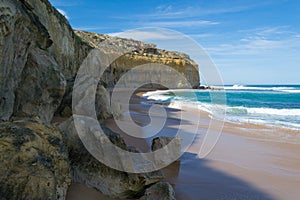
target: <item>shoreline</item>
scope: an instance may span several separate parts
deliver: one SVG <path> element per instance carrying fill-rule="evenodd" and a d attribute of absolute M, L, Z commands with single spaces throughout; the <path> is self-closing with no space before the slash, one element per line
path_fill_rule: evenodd
<path fill-rule="evenodd" d="M 217 199 L 238 198 L 261 199 L 296 199 L 300 194 L 297 187 L 300 183 L 300 141 L 297 135 L 298 131 L 275 127 L 253 124 L 225 122 L 221 136 L 215 147 L 205 159 L 198 159 L 196 155 L 201 144 L 202 140 L 201 132 L 205 132 L 209 121 L 212 120 L 205 111 L 197 111 L 185 107 L 181 109 L 197 116 L 197 112 L 201 112 L 201 118 L 199 126 L 200 133 L 198 137 L 188 150 L 181 158 L 181 162 L 180 167 L 176 162 L 162 171 L 167 175 L 167 179 L 174 187 L 177 199 L 198 199 L 200 194 L 202 199 Z M 175 113 L 180 112 L 180 110 L 168 107 L 167 111 Z M 137 118 L 144 115 L 145 107 L 140 114 L 135 113 Z M 166 136 L 170 135 L 168 128 L 163 131 Z M 212 177 L 206 175 L 212 173 Z M 140 99 L 146 102 L 147 99 Z M 240 188 L 241 184 L 244 187 Z"/>
<path fill-rule="evenodd" d="M 255 128 L 256 127 L 266 129 L 277 129 L 281 131 L 294 133 L 298 133 L 300 132 L 300 128 L 290 127 L 277 125 L 273 124 L 268 124 L 266 120 L 265 122 L 267 123 L 260 123 L 241 121 L 232 121 L 225 118 L 223 122 L 228 123 L 234 125 L 251 127 Z M 212 113 L 198 106 L 190 106 L 192 105 L 186 106 L 188 105 L 181 106 L 182 103 L 185 103 L 180 101 L 177 103 L 178 102 L 170 102 L 168 107 L 175 108 L 182 110 L 187 109 L 187 110 L 194 109 L 200 109 L 202 113 L 207 113 L 204 115 L 210 115 L 210 118 L 213 118 L 213 120 L 218 120 L 222 121 L 218 118 L 212 116 Z M 201 91 L 207 91 L 224 90 L 226 93 L 225 89 L 217 89 L 212 87 L 211 89 L 210 87 L 207 89 L 171 89 L 166 91 L 170 92 L 175 91 L 179 92 L 184 91 L 196 91 L 194 92 Z M 147 99 L 142 95 L 147 93 L 148 92 L 153 92 L 158 94 L 163 93 L 165 93 L 165 90 L 153 90 L 155 91 L 150 90 L 152 91 L 148 91 L 140 92 L 138 95 L 146 101 L 150 101 L 155 102 L 155 101 L 159 101 L 161 100 L 151 99 Z M 179 103 L 180 107 L 178 104 Z M 225 116 L 227 115 L 226 113 Z"/>
<path fill-rule="evenodd" d="M 166 179 L 173 186 L 177 200 L 212 199 L 268 199 L 272 200 L 295 199 L 300 196 L 300 192 L 297 186 L 300 186 L 300 142 L 299 137 L 294 137 L 297 131 L 288 131 L 284 129 L 252 124 L 225 122 L 222 133 L 216 145 L 206 158 L 202 159 L 198 159 L 199 146 L 203 142 L 203 138 L 207 130 L 208 124 L 211 119 L 206 112 L 198 111 L 188 108 L 178 109 L 167 107 L 167 112 L 173 116 L 167 122 L 167 126 L 155 137 L 162 136 L 170 136 L 174 135 L 174 130 L 180 122 L 178 118 L 180 112 L 187 112 L 196 117 L 201 112 L 201 118 L 199 122 L 199 133 L 196 137 L 194 142 L 182 156 L 180 162 L 176 162 L 161 170 Z M 135 95 L 130 102 L 131 111 L 130 116 L 140 124 L 146 124 L 150 122 L 147 116 L 150 105 L 144 105 L 140 102 L 148 100 Z M 151 138 L 146 140 L 131 137 L 127 135 L 118 128 L 113 120 L 109 120 L 105 123 L 110 129 L 121 134 L 128 146 L 135 146 L 143 152 L 149 151 Z M 122 119 L 126 124 L 126 117 Z M 103 197 L 103 199 L 112 200 L 109 198 Z M 76 185 L 75 188 L 84 187 Z M 72 191 L 80 196 L 77 191 Z M 90 190 L 86 191 L 91 194 Z M 188 124 L 193 122 L 189 121 Z"/>
<path fill-rule="evenodd" d="M 208 112 L 213 118 L 217 119 L 222 120 L 222 115 L 226 116 L 223 120 L 226 122 L 236 124 L 245 124 L 259 126 L 267 126 L 267 128 L 272 128 L 285 129 L 288 131 L 300 131 L 300 127 L 296 120 L 292 118 L 286 119 L 286 112 L 293 112 L 296 117 L 300 115 L 300 109 L 297 107 L 290 108 L 282 107 L 260 107 L 262 105 L 257 105 L 258 107 L 254 107 L 247 105 L 230 104 L 226 98 L 227 103 L 222 98 L 222 93 L 224 93 L 224 99 L 228 92 L 239 91 L 241 96 L 245 90 L 231 90 L 223 89 L 220 96 L 222 103 L 217 103 L 217 109 L 212 108 L 212 103 L 205 101 L 199 104 L 198 102 L 193 100 L 191 101 L 185 99 L 185 95 L 178 94 L 180 98 L 173 100 L 171 100 L 171 104 L 175 104 L 180 110 L 182 105 L 190 108 L 203 110 L 204 112 Z M 169 97 L 164 95 L 167 93 L 186 92 L 204 92 L 204 94 L 208 91 L 210 96 L 210 92 L 215 92 L 215 89 L 170 89 L 168 90 L 163 90 L 149 91 L 145 93 L 145 97 L 150 98 L 147 100 L 154 102 L 156 101 L 161 102 L 166 102 L 170 101 Z M 280 90 L 266 90 L 258 89 L 252 91 L 287 91 L 282 89 Z M 299 92 L 284 92 L 280 95 L 296 94 Z M 237 96 L 233 97 L 234 101 L 236 101 Z M 269 113 L 268 117 L 263 115 Z M 208 98 L 204 95 L 203 98 Z M 210 110 L 215 110 L 214 113 Z M 214 116 L 216 112 L 217 116 Z M 269 116 L 275 116 L 273 118 Z M 250 99 L 245 99 L 248 101 Z M 225 114 L 221 113 L 225 112 Z M 250 115 L 255 114 L 252 116 Z"/>

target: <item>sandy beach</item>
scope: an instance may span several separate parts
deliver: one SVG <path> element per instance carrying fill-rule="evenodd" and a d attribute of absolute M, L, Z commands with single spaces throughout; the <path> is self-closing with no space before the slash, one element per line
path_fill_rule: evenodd
<path fill-rule="evenodd" d="M 188 132 L 193 123 L 195 123 L 194 119 L 200 114 L 201 118 L 198 124 L 198 133 L 194 142 L 181 157 L 180 162 L 176 162 L 162 170 L 167 180 L 174 186 L 177 199 L 184 200 L 213 199 L 259 199 L 282 200 L 287 199 L 291 200 L 299 198 L 300 194 L 299 188 L 300 184 L 300 144 L 299 131 L 295 131 L 291 130 L 259 125 L 230 123 L 225 123 L 222 133 L 216 145 L 206 158 L 201 159 L 197 156 L 207 130 L 210 119 L 207 113 L 193 109 L 182 107 L 182 109 L 166 107 L 167 113 L 173 117 L 168 118 L 164 127 L 158 134 L 145 140 L 132 137 L 125 134 L 116 126 L 114 121 L 110 120 L 106 123 L 108 127 L 122 135 L 129 146 L 134 146 L 144 152 L 148 152 L 150 148 L 152 138 L 160 136 L 173 136 L 181 122 L 181 127 L 188 127 L 183 130 Z M 131 113 L 120 119 L 125 123 L 130 115 L 136 123 L 141 125 L 149 123 L 148 111 L 150 105 L 141 102 L 146 100 L 136 96 L 130 102 Z M 69 191 L 69 199 L 80 199 L 88 194 L 90 199 L 109 199 L 92 189 L 88 189 L 81 185 L 77 184 L 73 184 Z M 191 119 L 180 121 L 182 112 L 188 112 Z"/>
<path fill-rule="evenodd" d="M 0 200 L 56 199 L 81 200 L 274 200 L 300 200 L 300 37 L 299 14 L 300 1 L 226 1 L 222 0 L 210 1 L 69 1 L 47 0 L 0 0 Z"/>

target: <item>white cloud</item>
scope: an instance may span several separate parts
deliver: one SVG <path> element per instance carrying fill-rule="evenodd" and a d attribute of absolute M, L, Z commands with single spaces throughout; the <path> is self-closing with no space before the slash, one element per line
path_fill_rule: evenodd
<path fill-rule="evenodd" d="M 299 33 L 292 32 L 285 28 L 279 27 L 267 27 L 265 28 L 254 29 L 246 31 L 247 30 L 238 31 L 243 33 L 244 37 L 238 40 L 223 44 L 207 47 L 208 52 L 212 54 L 219 55 L 270 55 L 276 51 L 292 52 L 296 49 L 300 50 L 300 42 Z"/>
<path fill-rule="evenodd" d="M 287 32 L 283 30 L 283 27 L 268 27 L 270 28 L 265 28 L 261 30 L 257 30 L 259 31 L 255 34 L 262 36 L 268 36 L 276 34 L 276 35 L 281 34 L 283 34 Z"/>
<path fill-rule="evenodd" d="M 162 13 L 168 13 L 172 11 L 173 10 L 173 6 L 171 5 L 161 5 L 157 7 L 156 8 L 157 12 Z"/>
<path fill-rule="evenodd" d="M 143 25 L 150 27 L 169 27 L 167 28 L 173 27 L 171 28 L 177 27 L 175 28 L 181 27 L 204 26 L 215 25 L 219 24 L 219 22 L 204 20 L 184 20 L 180 21 L 165 21 L 149 22 Z"/>
<path fill-rule="evenodd" d="M 96 27 L 96 26 L 94 27 L 90 26 L 92 27 L 86 26 L 82 26 L 84 27 L 73 27 L 74 30 L 91 31 L 93 31 L 98 30 L 104 28 L 102 27 Z"/>
<path fill-rule="evenodd" d="M 70 19 L 69 18 L 67 14 L 64 10 L 57 8 L 58 12 L 60 12 L 64 17 L 65 15 L 66 19 Z"/>
<path fill-rule="evenodd" d="M 108 35 L 120 37 L 124 38 L 128 38 L 142 41 L 161 40 L 169 40 L 180 39 L 180 36 L 182 39 L 182 36 L 177 33 L 173 31 L 172 32 L 167 30 L 168 29 L 153 28 L 150 28 L 146 29 L 142 29 L 140 30 L 138 29 L 126 31 L 125 32 L 109 33 Z"/>
<path fill-rule="evenodd" d="M 190 37 L 197 39 L 202 38 L 206 38 L 216 36 L 215 34 L 209 33 L 202 33 L 204 34 L 198 33 L 200 34 L 189 34 Z"/>
<path fill-rule="evenodd" d="M 80 0 L 72 0 L 74 1 L 66 0 L 49 0 L 51 4 L 55 6 L 56 7 L 61 7 L 59 6 L 67 7 L 71 7 L 76 6 L 81 4 Z"/>
<path fill-rule="evenodd" d="M 173 5 L 169 4 L 161 5 L 156 7 L 154 12 L 150 13 L 140 14 L 127 16 L 122 18 L 128 18 L 132 19 L 133 17 L 137 18 L 152 19 L 156 20 L 169 19 L 185 19 L 191 17 L 196 17 L 210 15 L 214 15 L 230 13 L 234 13 L 252 9 L 258 7 L 266 6 L 275 3 L 272 1 L 263 1 L 255 0 L 247 2 L 238 2 L 234 0 L 232 2 L 228 1 L 224 3 L 215 3 L 213 7 L 204 7 L 199 3 L 197 3 L 193 6 L 185 6 L 173 4 Z M 120 17 L 115 17 L 118 18 Z"/>
<path fill-rule="evenodd" d="M 238 32 L 244 34 L 248 34 L 250 33 L 251 35 L 256 34 L 254 35 L 269 37 L 281 35 L 289 35 L 296 34 L 296 33 L 289 30 L 290 27 L 286 26 L 277 26 L 273 27 L 266 27 L 250 29 L 243 30 L 239 30 Z"/>

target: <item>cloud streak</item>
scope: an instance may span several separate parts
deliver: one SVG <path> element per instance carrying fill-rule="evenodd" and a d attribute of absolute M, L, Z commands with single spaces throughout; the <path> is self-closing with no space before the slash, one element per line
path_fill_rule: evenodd
<path fill-rule="evenodd" d="M 230 13 L 234 13 L 253 9 L 258 7 L 267 6 L 275 2 L 271 1 L 266 1 L 262 2 L 257 0 L 252 0 L 254 1 L 240 3 L 236 1 L 228 2 L 221 4 L 216 3 L 209 7 L 205 7 L 196 2 L 194 6 L 187 6 L 183 7 L 179 5 L 166 4 L 157 6 L 153 12 L 149 13 L 127 16 L 124 18 L 130 18 L 135 17 L 137 18 L 148 19 L 150 18 L 155 20 L 178 19 L 190 18 L 195 17 L 213 15 L 225 14 Z"/>
<path fill-rule="evenodd" d="M 56 7 L 70 7 L 77 6 L 81 4 L 80 0 L 75 0 L 71 1 L 67 0 L 49 0 L 53 6 L 54 5 Z"/>
<path fill-rule="evenodd" d="M 220 44 L 215 46 L 211 46 L 206 48 L 209 53 L 217 55 L 224 55 L 222 56 L 231 55 L 272 55 L 272 53 L 280 51 L 288 52 L 292 53 L 294 49 L 300 49 L 300 40 L 299 33 L 295 33 L 281 28 L 282 27 L 265 27 L 267 28 L 255 29 L 255 31 L 251 30 L 252 34 L 244 37 L 238 40 L 236 40 L 230 43 Z M 246 30 L 241 30 L 244 32 Z"/>
<path fill-rule="evenodd" d="M 140 29 L 142 30 L 137 29 L 123 32 L 110 33 L 107 35 L 120 37 L 127 38 L 144 41 L 159 40 L 168 40 L 181 39 L 183 38 L 178 36 L 180 35 L 175 32 L 166 31 L 163 29 L 149 28 L 148 30 L 146 29 Z"/>
<path fill-rule="evenodd" d="M 67 18 L 65 19 L 70 19 L 65 11 L 61 9 L 57 8 L 56 8 L 58 11 L 59 12 L 64 16 Z"/>
<path fill-rule="evenodd" d="M 208 26 L 221 24 L 219 22 L 204 20 L 181 20 L 179 21 L 162 21 L 150 22 L 143 24 L 144 26 L 153 27 L 157 27 L 174 28 L 187 27 L 204 26 Z"/>

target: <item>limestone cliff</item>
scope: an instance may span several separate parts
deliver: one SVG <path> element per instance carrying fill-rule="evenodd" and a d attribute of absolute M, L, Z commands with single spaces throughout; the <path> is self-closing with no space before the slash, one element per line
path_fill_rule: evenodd
<path fill-rule="evenodd" d="M 197 88 L 200 84 L 197 64 L 186 54 L 177 52 L 168 51 L 156 48 L 156 45 L 152 44 L 148 44 L 130 39 L 118 38 L 100 34 L 81 31 L 74 31 L 79 36 L 92 47 L 100 49 L 106 53 L 111 54 L 119 52 L 122 55 L 116 59 L 109 67 L 104 74 L 102 81 L 106 87 L 113 87 L 122 75 L 136 66 L 151 63 L 159 63 L 173 68 L 184 76 L 185 76 L 191 87 Z M 152 76 L 153 80 L 164 79 L 162 82 L 168 84 L 168 82 L 177 82 L 169 75 L 167 70 L 159 73 L 156 72 L 155 68 L 150 68 L 142 72 L 148 76 Z M 143 82 L 143 76 L 136 76 L 130 80 L 133 82 Z M 188 88 L 188 85 L 183 85 L 179 82 L 174 86 L 177 88 Z M 154 89 L 158 86 L 153 85 Z M 128 52 L 123 55 L 122 52 Z"/>
<path fill-rule="evenodd" d="M 14 116 L 31 117 L 36 116 L 47 122 L 50 122 L 56 109 L 59 106 L 65 91 L 66 81 L 74 77 L 81 62 L 88 52 L 89 46 L 77 39 L 69 24 L 65 18 L 45 0 L 25 0 L 21 1 L 15 0 L 5 0 L 0 2 L 0 88 L 0 119 L 6 120 Z"/>
<path fill-rule="evenodd" d="M 172 67 L 186 76 L 192 87 L 199 87 L 199 77 L 196 63 L 189 58 L 186 54 L 175 52 L 170 52 L 158 49 L 152 44 L 145 44 L 141 42 L 127 39 L 116 38 L 98 34 L 79 31 L 74 32 L 66 19 L 54 8 L 50 4 L 47 0 L 25 0 L 21 1 L 13 0 L 6 0 L 1 2 L 0 7 L 1 12 L 0 17 L 0 66 L 0 119 L 7 120 L 13 116 L 30 117 L 36 116 L 46 122 L 50 122 L 55 112 L 60 115 L 64 110 L 66 105 L 71 105 L 71 95 L 73 81 L 79 66 L 92 48 L 98 48 L 102 50 L 109 49 L 116 52 L 120 49 L 135 51 L 126 54 L 117 59 L 108 69 L 102 79 L 105 87 L 113 87 L 114 85 L 123 74 L 135 66 L 150 62 L 165 64 Z M 144 73 L 146 73 L 153 77 L 158 76 L 150 70 Z M 187 87 L 178 83 L 177 87 Z M 62 101 L 63 105 L 57 110 Z M 138 82 L 140 78 L 134 77 Z M 166 81 L 174 81 L 172 78 Z M 164 77 L 169 77 L 166 73 Z"/>
<path fill-rule="evenodd" d="M 109 66 L 97 90 L 96 98 L 98 115 L 103 119 L 110 117 L 116 106 L 110 108 L 109 95 L 105 88 L 113 87 L 120 77 L 134 66 L 149 62 L 169 65 L 187 77 L 193 87 L 197 87 L 199 83 L 199 77 L 196 65 L 186 54 L 157 49 L 154 44 L 147 44 L 137 41 L 78 31 L 74 32 L 66 19 L 46 0 L 0 0 L 0 7 L 0 145 L 0 175 L 0 196 L 7 200 L 11 197 L 19 199 L 64 199 L 67 187 L 70 182 L 69 167 L 73 175 L 72 180 L 78 180 L 89 186 L 95 187 L 104 193 L 111 196 L 128 198 L 141 196 L 150 185 L 159 181 L 161 177 L 151 177 L 146 174 L 137 175 L 114 171 L 93 159 L 84 148 L 74 130 L 68 126 L 60 131 L 52 124 L 54 115 L 65 117 L 71 116 L 72 88 L 76 74 L 82 62 L 93 48 L 104 50 L 135 50 L 121 56 Z M 122 138 L 112 135 L 117 144 L 123 142 Z M 150 76 L 157 76 L 149 69 L 144 72 Z M 110 186 L 115 184 L 120 186 L 114 190 Z M 80 164 L 83 162 L 92 163 L 92 166 Z M 75 136 L 74 142 L 70 140 L 69 135 Z M 177 87 L 187 87 L 178 83 Z M 82 153 L 80 157 L 76 156 L 78 152 Z M 12 191 L 15 195 L 10 197 Z M 110 178 L 110 182 L 105 181 Z"/>

